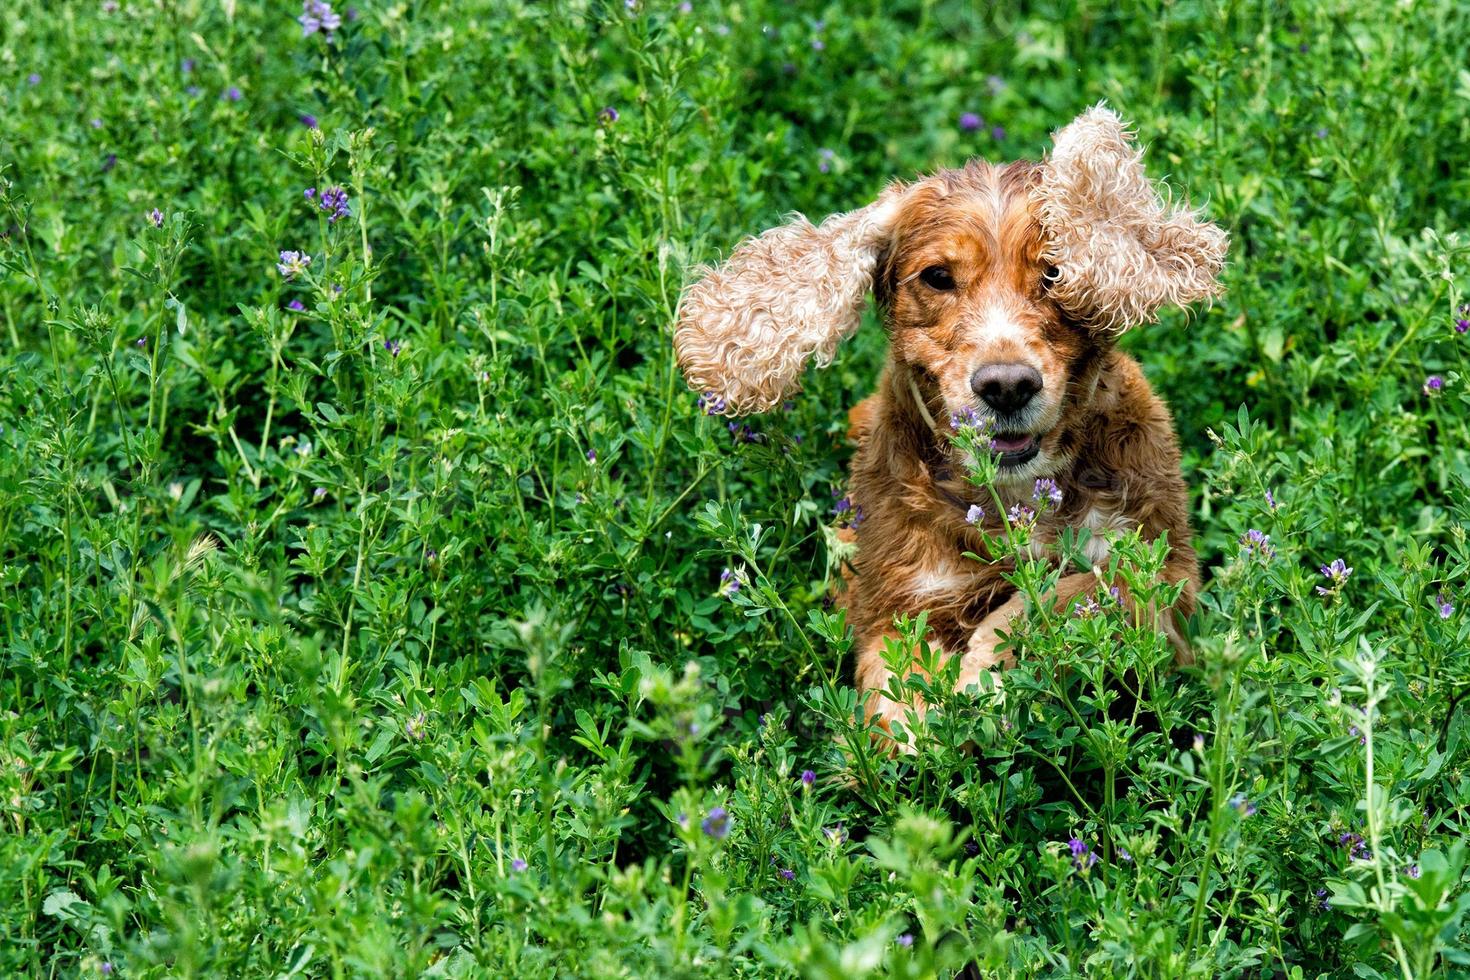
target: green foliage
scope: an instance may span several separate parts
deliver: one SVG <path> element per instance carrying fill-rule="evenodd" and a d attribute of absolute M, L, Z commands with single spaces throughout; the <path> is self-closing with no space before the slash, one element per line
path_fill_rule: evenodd
<path fill-rule="evenodd" d="M 0 40 L 0 971 L 9 976 L 936 976 L 974 967 L 985 976 L 1425 976 L 1466 970 L 1470 597 L 1470 335 L 1459 333 L 1470 213 L 1470 11 L 1450 0 L 1376 4 L 1129 2 L 690 3 L 361 2 L 329 43 L 282 4 L 160 0 L 8 5 Z M 1125 338 L 1177 415 L 1207 578 L 1191 669 L 1099 595 L 1097 615 L 1059 618 L 1040 603 L 1016 630 L 1021 666 L 967 694 L 950 693 L 917 609 L 892 657 L 929 659 L 936 679 L 908 681 L 935 705 L 913 755 L 889 758 L 860 723 L 846 622 L 827 604 L 843 546 L 829 530 L 846 463 L 845 410 L 873 386 L 884 340 L 872 322 L 785 408 L 734 431 L 702 414 L 672 364 L 669 323 L 690 270 L 795 209 L 816 216 L 869 201 L 886 180 L 979 156 L 1036 158 L 1053 130 L 1102 97 L 1138 125 L 1154 167 L 1232 231 L 1225 298 Z M 1113 568 L 1143 594 L 1163 551 L 1122 537 Z M 1039 597 L 1057 569 L 1022 562 L 1016 586 Z M 1353 571 L 1336 583 L 1318 569 L 1338 557 Z M 320 205 L 341 187 L 351 213 Z"/>

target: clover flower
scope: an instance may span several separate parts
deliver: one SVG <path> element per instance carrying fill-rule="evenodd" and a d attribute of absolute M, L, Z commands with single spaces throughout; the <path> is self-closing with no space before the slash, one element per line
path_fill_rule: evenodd
<path fill-rule="evenodd" d="M 341 17 L 332 10 L 331 3 L 324 0 L 304 0 L 301 14 L 297 19 L 302 27 L 304 38 L 320 31 L 330 42 L 335 32 L 341 25 Z"/>
<path fill-rule="evenodd" d="M 966 522 L 977 527 L 984 519 L 985 511 L 979 504 L 972 504 L 968 509 L 965 516 Z"/>
<path fill-rule="evenodd" d="M 796 875 L 795 871 L 792 869 L 780 869 L 779 874 L 784 880 L 791 881 L 795 879 Z"/>
<path fill-rule="evenodd" d="M 1006 137 L 1006 131 L 1004 127 L 1000 125 L 994 125 L 991 130 L 991 137 L 998 142 L 1003 141 Z"/>
<path fill-rule="evenodd" d="M 1327 897 L 1328 893 L 1325 888 L 1319 888 L 1314 891 L 1314 896 L 1317 900 L 1317 911 L 1324 912 L 1331 910 L 1331 906 Z"/>
<path fill-rule="evenodd" d="M 1074 868 L 1079 871 L 1091 867 L 1097 863 L 1098 859 L 1096 855 L 1092 853 L 1090 847 L 1080 839 L 1074 837 L 1067 842 Z"/>
<path fill-rule="evenodd" d="M 1039 503 L 1048 502 L 1054 506 L 1059 506 L 1063 500 L 1063 493 L 1054 480 L 1046 478 L 1036 480 L 1033 493 L 1033 501 Z"/>
<path fill-rule="evenodd" d="M 1264 492 L 1264 498 L 1269 510 L 1273 512 L 1277 510 L 1278 506 L 1277 502 L 1271 489 L 1267 488 Z"/>
<path fill-rule="evenodd" d="M 223 92 L 221 97 L 226 101 L 237 102 L 242 99 L 242 92 L 237 86 L 230 86 Z"/>
<path fill-rule="evenodd" d="M 821 173 L 830 173 L 832 162 L 835 158 L 835 151 L 824 147 L 818 150 L 818 168 Z"/>
<path fill-rule="evenodd" d="M 339 186 L 332 186 L 318 192 L 316 188 L 309 188 L 303 194 L 308 201 L 315 199 L 319 210 L 327 214 L 329 223 L 334 223 L 344 217 L 350 216 L 351 212 L 348 195 L 344 189 Z"/>
<path fill-rule="evenodd" d="M 833 496 L 838 497 L 833 506 L 832 510 L 837 526 L 843 528 L 856 528 L 861 524 L 865 517 L 862 506 L 857 504 L 847 494 L 838 498 L 839 490 L 833 490 Z"/>
<path fill-rule="evenodd" d="M 528 867 L 527 863 L 524 859 L 516 858 L 511 861 L 511 868 L 513 872 L 518 873 L 524 872 Z"/>
<path fill-rule="evenodd" d="M 1037 519 L 1037 511 L 1026 505 L 1017 503 L 1010 508 L 1007 515 L 1011 524 L 1019 529 L 1028 530 L 1035 526 Z"/>
<path fill-rule="evenodd" d="M 299 298 L 294 298 L 287 303 L 287 309 L 297 312 L 303 312 L 306 308 Z"/>
<path fill-rule="evenodd" d="M 813 770 L 807 769 L 802 771 L 799 778 L 804 787 L 810 787 L 815 783 L 816 775 Z"/>
<path fill-rule="evenodd" d="M 1344 832 L 1338 837 L 1338 844 L 1348 852 L 1351 860 L 1367 861 L 1371 859 L 1372 855 L 1363 838 L 1356 833 Z"/>
<path fill-rule="evenodd" d="M 148 219 L 157 229 L 163 226 L 165 217 L 162 211 L 157 208 L 153 208 L 148 214 Z"/>
<path fill-rule="evenodd" d="M 1322 565 L 1319 570 L 1321 574 L 1329 583 L 1325 586 L 1318 585 L 1316 590 L 1319 595 L 1327 596 L 1338 594 L 1344 586 L 1354 570 L 1352 567 L 1347 566 L 1342 558 L 1336 558 L 1331 563 Z"/>
<path fill-rule="evenodd" d="M 1439 592 L 1435 598 L 1435 603 L 1439 615 L 1441 619 L 1449 619 L 1453 614 L 1456 609 L 1444 592 Z"/>
<path fill-rule="evenodd" d="M 1437 394 L 1443 389 L 1444 383 L 1444 379 L 1438 375 L 1430 375 L 1425 379 L 1422 389 L 1424 394 L 1432 396 Z"/>
<path fill-rule="evenodd" d="M 910 933 L 904 933 L 897 936 L 895 942 L 900 946 L 906 948 L 911 947 L 914 941 L 914 936 Z"/>
<path fill-rule="evenodd" d="M 717 840 L 725 838 L 729 832 L 730 820 L 726 809 L 722 807 L 713 807 L 701 823 L 701 828 L 706 835 Z"/>
<path fill-rule="evenodd" d="M 700 395 L 697 402 L 698 407 L 707 415 L 713 416 L 722 414 L 727 406 L 726 400 L 713 392 L 707 392 Z"/>
<path fill-rule="evenodd" d="M 1459 334 L 1464 334 L 1470 331 L 1470 320 L 1462 316 L 1456 319 L 1454 325 L 1455 332 Z"/>
<path fill-rule="evenodd" d="M 1257 807 L 1243 794 L 1236 794 L 1230 801 L 1232 807 L 1236 809 L 1243 817 L 1249 817 L 1254 815 L 1257 811 Z"/>
<path fill-rule="evenodd" d="M 742 572 L 733 570 L 727 567 L 721 571 L 719 592 L 726 597 L 733 597 L 741 591 L 744 576 Z"/>
<path fill-rule="evenodd" d="M 1264 561 L 1268 561 L 1275 556 L 1275 550 L 1270 541 L 1269 535 L 1257 529 L 1250 529 L 1241 537 L 1240 542 L 1244 550 L 1248 555 L 1257 557 Z"/>
<path fill-rule="evenodd" d="M 402 347 L 401 342 L 395 339 L 388 339 L 383 341 L 383 347 L 394 358 L 398 357 L 401 352 Z"/>
<path fill-rule="evenodd" d="M 422 742 L 427 736 L 427 719 L 425 713 L 420 711 L 408 719 L 404 725 L 404 735 L 413 741 Z"/>
<path fill-rule="evenodd" d="M 618 110 L 612 106 L 605 106 L 598 114 L 599 119 L 606 124 L 616 123 L 620 117 Z"/>
<path fill-rule="evenodd" d="M 309 113 L 302 113 L 298 118 L 301 124 L 308 129 L 319 129 L 319 124 L 317 118 Z"/>
<path fill-rule="evenodd" d="M 29 85 L 34 86 L 38 85 L 42 79 L 41 74 L 33 72 L 27 76 L 27 81 Z"/>
<path fill-rule="evenodd" d="M 727 428 L 736 443 L 765 443 L 765 435 L 752 429 L 748 425 L 732 421 L 727 424 Z"/>
<path fill-rule="evenodd" d="M 960 115 L 958 122 L 959 127 L 962 131 L 969 132 L 977 131 L 985 126 L 982 118 L 979 114 L 972 112 L 965 112 Z"/>
<path fill-rule="evenodd" d="M 312 257 L 308 254 L 292 250 L 282 250 L 279 254 L 279 260 L 277 264 L 278 271 L 285 280 L 289 281 L 304 273 L 312 261 Z"/>
<path fill-rule="evenodd" d="M 985 422 L 981 420 L 973 408 L 967 407 L 958 412 L 951 413 L 950 420 L 951 429 L 956 432 L 974 429 L 979 429 L 985 426 Z"/>

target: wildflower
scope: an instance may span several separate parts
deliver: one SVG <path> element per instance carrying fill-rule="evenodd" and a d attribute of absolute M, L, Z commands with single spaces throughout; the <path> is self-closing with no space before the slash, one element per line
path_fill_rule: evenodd
<path fill-rule="evenodd" d="M 678 7 L 679 12 L 683 14 L 688 14 L 692 12 L 693 6 L 690 0 L 684 0 Z"/>
<path fill-rule="evenodd" d="M 1317 139 L 1326 139 L 1329 134 L 1329 131 L 1327 127 L 1320 127 L 1315 130 L 1314 134 Z"/>
<path fill-rule="evenodd" d="M 811 44 L 812 49 L 819 52 L 825 50 L 825 43 L 820 37 L 812 39 Z"/>
<path fill-rule="evenodd" d="M 1125 848 L 1120 845 L 1118 848 L 1119 858 L 1125 863 L 1133 863 L 1133 858 L 1130 852 Z"/>
<path fill-rule="evenodd" d="M 1327 564 L 1320 566 L 1319 572 L 1328 580 L 1328 586 L 1317 586 L 1318 595 L 1334 595 L 1339 593 L 1354 569 L 1346 565 L 1342 559 L 1338 558 Z"/>
<path fill-rule="evenodd" d="M 323 487 L 316 487 L 313 492 L 314 499 L 321 500 L 327 496 L 327 490 Z"/>
<path fill-rule="evenodd" d="M 1438 375 L 1429 375 L 1424 382 L 1422 390 L 1427 395 L 1434 395 L 1438 393 L 1443 389 L 1444 383 L 1444 379 Z"/>
<path fill-rule="evenodd" d="M 298 117 L 301 124 L 308 129 L 316 129 L 320 127 L 316 117 L 308 113 L 303 113 Z"/>
<path fill-rule="evenodd" d="M 110 976 L 114 970 L 114 965 L 109 961 L 103 961 L 99 966 L 99 972 L 104 976 Z"/>
<path fill-rule="evenodd" d="M 977 856 L 979 853 L 979 845 L 973 840 L 967 840 L 964 845 L 964 850 L 967 855 L 971 857 Z"/>
<path fill-rule="evenodd" d="M 799 778 L 804 787 L 810 787 L 814 784 L 816 777 L 814 770 L 806 769 L 801 774 Z"/>
<path fill-rule="evenodd" d="M 984 122 L 981 116 L 973 112 L 965 112 L 960 115 L 958 122 L 959 128 L 963 131 L 968 132 L 972 132 L 980 129 L 984 126 Z"/>
<path fill-rule="evenodd" d="M 28 75 L 27 79 L 28 85 L 35 86 L 41 82 L 42 78 L 39 73 L 32 72 L 32 73 Z"/>
<path fill-rule="evenodd" d="M 818 168 L 821 173 L 830 173 L 832 162 L 835 158 L 835 151 L 824 147 L 818 150 Z"/>
<path fill-rule="evenodd" d="M 512 872 L 519 873 L 523 872 L 527 869 L 528 865 L 526 861 L 520 858 L 514 858 L 511 863 Z"/>
<path fill-rule="evenodd" d="M 92 118 L 90 121 L 90 126 L 94 129 L 100 129 L 103 125 L 103 121 L 99 118 Z"/>
<path fill-rule="evenodd" d="M 288 302 L 287 309 L 297 312 L 303 312 L 306 308 L 299 298 L 294 298 Z"/>
<path fill-rule="evenodd" d="M 1090 851 L 1090 847 L 1080 839 L 1074 837 L 1067 842 L 1074 868 L 1080 870 L 1091 867 L 1097 863 L 1098 857 Z"/>
<path fill-rule="evenodd" d="M 1003 126 L 996 125 L 991 128 L 991 135 L 995 141 L 1003 141 L 1006 137 L 1006 131 Z"/>
<path fill-rule="evenodd" d="M 1245 552 L 1265 560 L 1269 560 L 1275 556 L 1275 548 L 1271 545 L 1269 536 L 1257 529 L 1249 529 L 1240 539 Z"/>
<path fill-rule="evenodd" d="M 1463 334 L 1470 332 L 1470 320 L 1464 317 L 1460 317 L 1455 320 L 1454 328 L 1456 333 Z"/>
<path fill-rule="evenodd" d="M 1314 893 L 1314 897 L 1318 900 L 1317 909 L 1320 913 L 1330 910 L 1331 906 L 1327 897 L 1328 893 L 1325 888 L 1318 888 Z"/>
<path fill-rule="evenodd" d="M 153 208 L 148 214 L 148 218 L 156 228 L 162 228 L 164 221 L 164 214 L 157 208 Z"/>
<path fill-rule="evenodd" d="M 1006 82 L 998 75 L 992 74 L 987 76 L 986 83 L 988 90 L 992 96 L 997 95 L 1006 88 Z"/>
<path fill-rule="evenodd" d="M 1087 596 L 1074 607 L 1074 616 L 1079 619 L 1091 619 L 1098 615 L 1100 615 L 1102 611 L 1101 607 L 1093 596 Z"/>
<path fill-rule="evenodd" d="M 795 879 L 796 875 L 794 869 L 781 869 L 779 872 L 780 876 L 787 881 L 791 881 Z"/>
<path fill-rule="evenodd" d="M 729 831 L 730 820 L 727 811 L 722 807 L 716 807 L 711 809 L 701 824 L 701 828 L 706 835 L 718 840 L 726 837 Z"/>
<path fill-rule="evenodd" d="M 742 586 L 740 574 L 727 567 L 722 570 L 720 577 L 720 593 L 727 597 L 732 597 L 739 593 Z"/>
<path fill-rule="evenodd" d="M 851 500 L 850 496 L 844 496 L 837 500 L 833 507 L 833 512 L 838 526 L 845 528 L 857 528 L 864 519 L 863 508 Z"/>
<path fill-rule="evenodd" d="M 707 392 L 700 395 L 697 402 L 699 408 L 707 415 L 714 416 L 723 413 L 727 404 L 725 399 L 712 392 Z"/>
<path fill-rule="evenodd" d="M 222 98 L 231 102 L 239 102 L 242 98 L 242 92 L 237 86 L 229 86 L 222 95 Z"/>
<path fill-rule="evenodd" d="M 394 358 L 398 357 L 401 351 L 401 342 L 395 339 L 388 339 L 383 342 L 384 349 Z"/>
<path fill-rule="evenodd" d="M 596 463 L 597 459 L 597 454 L 595 449 L 589 449 L 586 453 L 586 457 L 589 463 Z"/>
<path fill-rule="evenodd" d="M 965 518 L 966 522 L 972 525 L 978 526 L 983 520 L 985 516 L 984 508 L 977 504 L 971 504 L 967 511 Z"/>
<path fill-rule="evenodd" d="M 1413 864 L 1405 869 L 1405 874 L 1412 879 L 1420 879 L 1422 872 L 1418 864 Z"/>
<path fill-rule="evenodd" d="M 1371 859 L 1372 855 L 1363 838 L 1355 833 L 1345 832 L 1339 835 L 1338 844 L 1348 851 L 1351 860 L 1357 860 L 1366 861 Z"/>
<path fill-rule="evenodd" d="M 316 188 L 309 188 L 304 191 L 304 197 L 309 202 L 315 200 L 320 211 L 327 214 L 329 223 L 334 223 L 341 218 L 350 216 L 351 212 L 348 196 L 344 189 L 339 186 L 332 186 L 318 192 Z"/>
<path fill-rule="evenodd" d="M 950 420 L 951 430 L 958 432 L 970 429 L 981 429 L 985 423 L 979 418 L 973 408 L 966 407 L 959 412 L 951 413 Z"/>
<path fill-rule="evenodd" d="M 1273 512 L 1277 510 L 1278 504 L 1271 489 L 1267 488 L 1264 493 L 1265 501 L 1269 510 Z"/>
<path fill-rule="evenodd" d="M 914 939 L 913 935 L 910 933 L 903 933 L 898 936 L 895 941 L 900 947 L 908 948 L 912 946 Z"/>
<path fill-rule="evenodd" d="M 1007 515 L 1011 524 L 1020 529 L 1028 530 L 1036 525 L 1037 513 L 1029 506 L 1017 503 L 1010 508 Z"/>
<path fill-rule="evenodd" d="M 184 58 L 181 63 L 181 69 L 182 73 L 187 74 L 192 73 L 195 67 L 195 60 L 191 58 Z"/>
<path fill-rule="evenodd" d="M 334 33 L 341 25 L 341 17 L 332 10 L 331 3 L 324 0 L 303 0 L 303 12 L 297 19 L 303 30 L 303 39 L 319 31 L 325 35 L 328 41 L 332 41 Z"/>
<path fill-rule="evenodd" d="M 1033 493 L 1033 501 L 1039 503 L 1049 502 L 1053 505 L 1061 505 L 1063 498 L 1062 492 L 1053 479 L 1046 478 L 1036 480 Z"/>
<path fill-rule="evenodd" d="M 1445 593 L 1441 592 L 1435 596 L 1435 603 L 1437 607 L 1438 613 L 1441 619 L 1449 619 L 1454 612 L 1455 608 Z"/>
<path fill-rule="evenodd" d="M 116 12 L 119 5 L 117 0 L 103 0 L 101 7 L 102 12 L 108 14 Z M 110 973 L 110 964 L 105 964 L 109 969 Z"/>
<path fill-rule="evenodd" d="M 418 712 L 407 720 L 404 725 L 404 733 L 411 741 L 421 742 L 427 737 L 427 720 L 424 712 Z"/>
<path fill-rule="evenodd" d="M 147 337 L 139 337 L 136 342 L 136 346 L 141 349 L 146 348 L 147 344 Z"/>
<path fill-rule="evenodd" d="M 1254 815 L 1257 811 L 1257 807 L 1243 794 L 1236 794 L 1231 801 L 1231 806 L 1237 810 L 1244 817 L 1249 817 Z"/>
<path fill-rule="evenodd" d="M 197 98 L 202 92 L 202 88 L 197 85 L 188 85 L 185 90 L 186 94 L 192 98 Z"/>
<path fill-rule="evenodd" d="M 841 844 L 846 842 L 848 838 L 844 827 L 840 824 L 830 828 L 824 828 L 823 832 L 829 841 L 835 844 Z"/>
<path fill-rule="evenodd" d="M 1203 753 L 1205 746 L 1205 740 L 1203 734 L 1198 733 L 1194 736 L 1192 745 L 1195 752 Z"/>
<path fill-rule="evenodd" d="M 279 253 L 277 268 L 281 276 L 288 281 L 292 280 L 306 271 L 312 260 L 311 255 L 292 250 L 284 250 Z"/>
<path fill-rule="evenodd" d="M 618 110 L 612 106 L 605 106 L 598 114 L 599 119 L 608 124 L 616 123 L 620 117 Z"/>

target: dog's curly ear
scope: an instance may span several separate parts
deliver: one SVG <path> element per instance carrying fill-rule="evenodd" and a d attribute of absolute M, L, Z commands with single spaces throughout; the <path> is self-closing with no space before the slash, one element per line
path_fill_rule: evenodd
<path fill-rule="evenodd" d="M 904 189 L 894 184 L 867 207 L 827 218 L 819 227 L 800 216 L 739 245 L 724 263 L 703 273 L 681 298 L 674 338 L 678 362 L 692 390 L 709 394 L 715 411 L 735 415 L 769 410 L 798 385 L 807 360 L 826 366 L 839 342 L 858 328 L 880 254 L 890 238 Z"/>
<path fill-rule="evenodd" d="M 1222 229 L 1202 219 L 1197 212 L 1165 200 L 1143 170 L 1142 153 L 1116 113 L 1100 102 L 1055 134 L 1052 152 L 1043 166 L 1035 189 L 1039 220 L 1043 230 L 1045 260 L 1057 269 L 1049 292 L 1062 307 L 1102 331 L 1117 334 L 1136 324 L 1156 320 L 1159 307 L 1182 306 L 1216 296 L 1229 237 Z"/>

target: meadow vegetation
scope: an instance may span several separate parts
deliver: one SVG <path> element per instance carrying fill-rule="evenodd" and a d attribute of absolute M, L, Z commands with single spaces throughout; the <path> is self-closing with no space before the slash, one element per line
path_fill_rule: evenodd
<path fill-rule="evenodd" d="M 1457 0 L 1211 3 L 1182 0 L 959 2 L 356 0 L 356 6 L 197 0 L 15 1 L 0 28 L 0 974 L 39 976 L 949 976 L 971 964 L 984 976 L 1419 977 L 1467 971 L 1470 661 L 1470 295 L 1470 9 Z M 736 422 L 706 415 L 672 364 L 672 312 L 691 271 L 794 209 L 815 217 L 867 203 L 886 182 L 968 159 L 1039 158 L 1055 129 L 1103 98 L 1137 126 L 1155 173 L 1205 207 L 1233 239 L 1223 299 L 1192 317 L 1174 314 L 1123 339 L 1175 413 L 1206 577 L 1192 668 L 1177 671 L 1163 642 L 1106 608 L 1087 618 L 1029 617 L 1004 691 L 933 695 L 941 710 L 917 756 L 890 758 L 865 733 L 851 679 L 851 639 L 830 594 L 843 556 L 845 411 L 872 388 L 885 343 L 876 317 L 780 411 Z M 1144 591 L 1161 549 L 1121 538 L 1112 561 Z M 1039 594 L 1052 570 L 1023 563 L 1017 586 Z"/>

